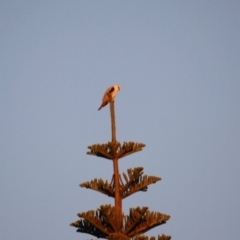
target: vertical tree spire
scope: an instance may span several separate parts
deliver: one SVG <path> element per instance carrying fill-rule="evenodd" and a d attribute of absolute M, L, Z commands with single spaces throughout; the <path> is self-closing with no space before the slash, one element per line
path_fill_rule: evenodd
<path fill-rule="evenodd" d="M 113 161 L 113 175 L 110 183 L 101 179 L 95 179 L 91 181 L 80 184 L 80 186 L 94 190 L 114 198 L 115 202 L 115 206 L 107 205 L 103 205 L 95 211 L 93 210 L 77 214 L 81 219 L 69 225 L 77 228 L 77 232 L 87 233 L 95 236 L 99 238 L 103 238 L 111 240 L 146 240 L 150 239 L 142 234 L 155 227 L 166 223 L 170 218 L 170 216 L 159 212 L 150 212 L 147 207 L 130 208 L 129 215 L 124 215 L 122 212 L 122 200 L 133 194 L 141 191 L 146 192 L 149 185 L 161 180 L 159 177 L 143 175 L 143 167 L 128 169 L 127 174 L 123 173 L 123 179 L 119 174 L 118 161 L 119 159 L 142 150 L 145 145 L 141 143 L 125 142 L 121 145 L 117 140 L 116 135 L 116 128 L 114 102 L 111 93 L 109 93 L 110 105 L 112 141 L 105 144 L 95 144 L 88 147 L 90 150 L 87 154 L 107 159 Z M 163 234 L 158 236 L 157 240 L 169 240 L 172 238 Z M 150 240 L 155 240 L 155 237 L 151 237 Z"/>
<path fill-rule="evenodd" d="M 115 110 L 113 98 L 112 99 L 112 94 L 110 93 L 108 94 L 110 101 L 110 105 L 109 103 L 110 107 L 111 122 L 112 136 L 112 142 L 115 143 L 116 141 L 116 127 L 115 114 Z"/>

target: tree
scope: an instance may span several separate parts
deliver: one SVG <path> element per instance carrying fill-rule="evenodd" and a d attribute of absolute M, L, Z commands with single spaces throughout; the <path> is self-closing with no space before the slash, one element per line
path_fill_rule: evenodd
<path fill-rule="evenodd" d="M 129 215 L 125 215 L 122 211 L 122 200 L 139 191 L 147 191 L 149 185 L 161 180 L 159 177 L 143 175 L 143 168 L 141 167 L 127 170 L 127 174 L 123 173 L 122 177 L 119 173 L 118 164 L 119 159 L 142 150 L 142 148 L 146 145 L 142 143 L 129 142 L 119 143 L 116 139 L 116 130 L 115 119 L 114 102 L 111 95 L 109 93 L 112 131 L 112 141 L 105 144 L 95 144 L 88 147 L 89 150 L 87 154 L 107 159 L 112 161 L 114 172 L 110 183 L 101 179 L 96 179 L 82 183 L 80 187 L 88 188 L 99 192 L 115 199 L 115 206 L 103 205 L 98 209 L 77 214 L 80 219 L 70 224 L 70 226 L 76 227 L 78 232 L 87 233 L 95 236 L 98 238 L 102 238 L 112 240 L 155 240 L 155 237 L 148 237 L 142 234 L 155 227 L 164 224 L 170 219 L 170 216 L 159 212 L 150 212 L 147 207 L 130 208 Z M 171 236 L 162 235 L 157 238 L 159 240 L 170 240 Z"/>

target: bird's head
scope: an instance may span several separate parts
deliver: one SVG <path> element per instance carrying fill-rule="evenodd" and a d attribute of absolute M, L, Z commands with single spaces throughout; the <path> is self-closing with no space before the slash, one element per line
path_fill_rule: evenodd
<path fill-rule="evenodd" d="M 120 91 L 120 87 L 117 83 L 115 86 L 114 84 L 114 88 L 118 91 Z"/>

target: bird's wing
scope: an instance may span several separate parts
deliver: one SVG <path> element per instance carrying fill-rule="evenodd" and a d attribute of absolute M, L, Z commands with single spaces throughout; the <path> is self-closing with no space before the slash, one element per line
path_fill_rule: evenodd
<path fill-rule="evenodd" d="M 108 94 L 113 92 L 114 91 L 114 87 L 109 87 L 106 91 L 104 95 L 102 100 L 103 102 L 108 101 L 109 101 L 109 99 Z"/>

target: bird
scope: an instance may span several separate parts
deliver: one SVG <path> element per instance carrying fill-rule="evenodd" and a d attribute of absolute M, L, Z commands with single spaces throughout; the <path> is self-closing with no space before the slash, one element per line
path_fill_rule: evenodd
<path fill-rule="evenodd" d="M 120 86 L 117 84 L 114 85 L 108 88 L 104 94 L 103 98 L 102 99 L 102 103 L 99 108 L 98 111 L 109 103 L 110 100 L 108 94 L 111 93 L 112 97 L 112 99 L 114 99 L 118 91 L 120 91 Z"/>

